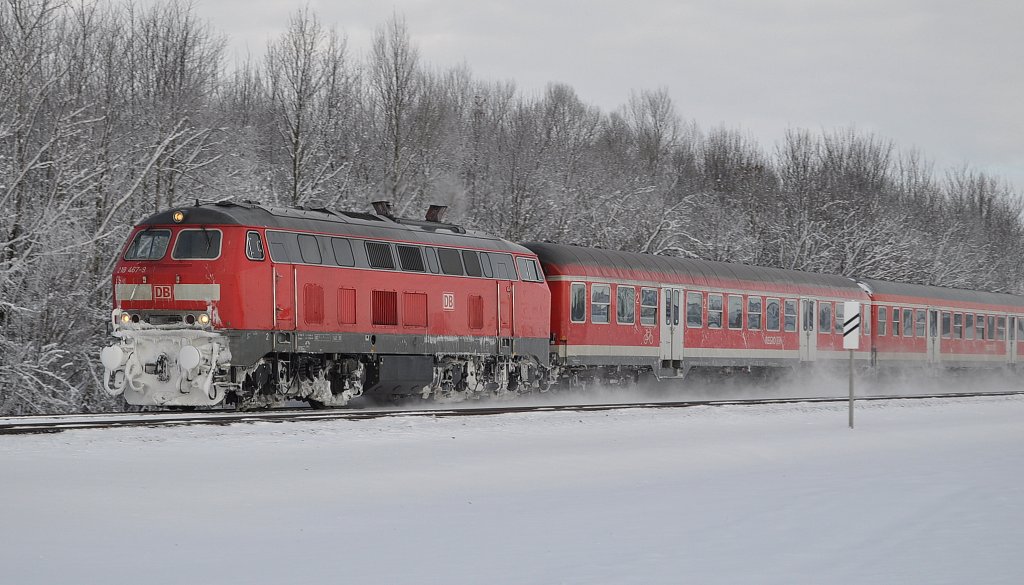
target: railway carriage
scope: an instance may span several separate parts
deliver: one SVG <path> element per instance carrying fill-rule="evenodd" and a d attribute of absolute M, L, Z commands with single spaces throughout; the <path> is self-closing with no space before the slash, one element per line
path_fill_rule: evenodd
<path fill-rule="evenodd" d="M 546 383 L 549 298 L 535 255 L 519 245 L 442 222 L 436 208 L 424 220 L 396 218 L 382 202 L 377 214 L 269 207 L 248 202 L 198 205 L 152 215 L 135 228 L 114 273 L 113 333 L 121 340 L 102 352 L 106 388 L 137 405 L 204 406 L 228 401 L 252 408 L 298 397 L 315 404 L 342 405 L 365 391 L 384 396 L 409 395 L 462 397 L 503 392 Z"/>
<path fill-rule="evenodd" d="M 994 368 L 1017 364 L 1024 356 L 1024 298 L 1014 295 L 863 279 L 862 283 L 870 291 L 873 301 L 874 332 L 872 336 L 873 360 L 876 365 L 892 365 L 929 364 L 937 367 L 958 368 Z"/>
<path fill-rule="evenodd" d="M 843 302 L 854 301 L 870 307 L 870 296 L 853 280 L 838 276 L 716 262 L 666 257 L 547 243 L 525 243 L 539 257 L 551 291 L 552 362 L 578 374 L 594 373 L 593 366 L 602 367 L 606 378 L 644 370 L 654 371 L 659 377 L 683 377 L 691 368 L 744 368 L 791 367 L 803 363 L 847 358 L 842 346 Z M 866 342 L 855 358 L 866 363 L 871 357 Z"/>

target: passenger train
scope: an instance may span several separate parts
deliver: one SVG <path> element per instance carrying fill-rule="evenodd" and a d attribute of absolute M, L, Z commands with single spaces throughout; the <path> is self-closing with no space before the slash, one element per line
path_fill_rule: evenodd
<path fill-rule="evenodd" d="M 114 270 L 111 326 L 116 342 L 101 351 L 104 388 L 131 404 L 174 407 L 228 405 L 252 409 L 300 399 L 317 406 L 343 406 L 361 395 L 388 400 L 415 398 L 443 401 L 515 395 L 588 380 L 623 382 L 645 376 L 680 379 L 694 370 L 771 370 L 846 359 L 841 340 L 844 302 L 859 302 L 866 317 L 856 363 L 867 366 L 919 364 L 931 368 L 1012 368 L 1024 355 L 1024 297 L 716 262 L 675 258 L 550 243 L 515 243 L 443 222 L 444 208 L 432 205 L 424 220 L 396 217 L 388 202 L 375 202 L 374 213 L 266 206 L 252 201 L 198 204 L 152 215 L 133 229 Z"/>

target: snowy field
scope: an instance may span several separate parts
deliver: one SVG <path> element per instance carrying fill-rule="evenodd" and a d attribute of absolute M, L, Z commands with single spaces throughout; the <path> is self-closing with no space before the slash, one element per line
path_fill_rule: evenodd
<path fill-rule="evenodd" d="M 706 407 L 678 410 L 527 414 L 443 419 L 407 418 L 307 423 L 263 423 L 213 427 L 71 431 L 55 435 L 0 436 L 0 583 L 203 584 L 379 583 L 384 584 L 591 584 L 1020 584 L 1024 578 L 1024 397 L 859 403 L 856 430 L 848 429 L 845 405 Z"/>

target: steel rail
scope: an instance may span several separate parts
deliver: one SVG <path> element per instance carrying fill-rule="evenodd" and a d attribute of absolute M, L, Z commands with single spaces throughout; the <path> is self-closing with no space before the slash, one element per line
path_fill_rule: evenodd
<path fill-rule="evenodd" d="M 367 410 L 340 409 L 314 410 L 303 408 L 260 411 L 222 411 L 111 413 L 91 415 L 56 415 L 19 417 L 0 423 L 0 435 L 56 433 L 71 430 L 108 429 L 118 428 L 215 425 L 228 425 L 241 423 L 352 420 L 398 417 L 427 417 L 442 418 L 464 416 L 488 416 L 537 412 L 586 412 L 646 409 L 670 409 L 698 407 L 779 405 L 808 403 L 823 404 L 848 402 L 848 397 L 805 397 L 789 398 L 657 401 L 648 401 L 625 403 L 566 404 L 516 406 L 476 406 L 457 408 L 395 409 Z M 857 397 L 857 402 L 1013 396 L 1024 395 L 1022 391 L 944 393 L 934 394 L 876 395 Z"/>

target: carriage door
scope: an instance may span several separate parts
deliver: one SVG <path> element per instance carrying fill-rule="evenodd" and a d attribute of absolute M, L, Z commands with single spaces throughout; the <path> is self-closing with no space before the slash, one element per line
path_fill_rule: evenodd
<path fill-rule="evenodd" d="M 1007 316 L 1007 331 L 1006 335 L 1007 341 L 1007 346 L 1008 364 L 1017 364 L 1017 322 L 1018 318 L 1015 316 Z"/>
<path fill-rule="evenodd" d="M 928 311 L 928 326 L 926 344 L 928 359 L 928 363 L 940 363 L 940 342 L 941 338 L 939 334 L 939 311 L 930 309 Z"/>
<path fill-rule="evenodd" d="M 499 353 L 508 354 L 512 352 L 512 338 L 514 334 L 514 284 L 510 281 L 500 280 L 496 282 L 497 288 L 497 332 Z"/>
<path fill-rule="evenodd" d="M 680 317 L 680 305 L 682 294 L 682 289 L 666 287 L 663 291 L 663 316 L 661 320 L 660 334 L 661 344 L 661 359 L 664 367 L 677 367 L 677 364 L 665 364 L 666 361 L 677 361 L 682 359 L 682 338 L 683 330 Z"/>
<path fill-rule="evenodd" d="M 816 316 L 814 299 L 801 299 L 800 324 L 800 361 L 814 361 L 816 358 L 816 353 L 817 339 L 815 333 L 815 320 Z"/>
<path fill-rule="evenodd" d="M 296 276 L 296 265 L 272 263 L 274 302 L 274 327 L 278 330 L 292 330 L 296 328 L 297 311 L 295 294 Z"/>

